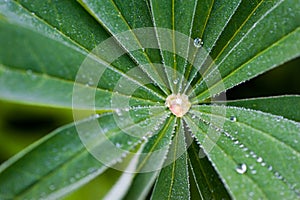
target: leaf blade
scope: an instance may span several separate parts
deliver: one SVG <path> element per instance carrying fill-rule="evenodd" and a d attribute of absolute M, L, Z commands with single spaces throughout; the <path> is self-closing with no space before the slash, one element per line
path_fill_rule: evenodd
<path fill-rule="evenodd" d="M 168 154 L 167 160 L 172 160 L 170 165 L 168 165 L 162 169 L 155 185 L 154 190 L 152 194 L 151 199 L 190 199 L 189 183 L 187 158 L 185 138 L 182 121 L 181 121 L 179 129 L 177 129 L 177 133 L 175 137 L 172 141 L 173 141 L 171 148 Z"/>
<path fill-rule="evenodd" d="M 175 127 L 175 117 L 170 117 L 160 132 L 160 133 L 150 138 L 148 143 L 144 145 L 143 153 L 148 153 L 140 157 L 139 162 L 137 169 L 138 172 L 142 172 L 135 175 L 132 185 L 124 199 L 144 199 L 147 195 L 156 179 L 160 171 L 163 166 L 163 163 L 165 159 L 169 149 L 169 142 L 173 136 Z M 155 152 L 160 152 L 156 155 Z"/>
<path fill-rule="evenodd" d="M 265 198 L 269 198 L 281 196 L 288 199 L 299 198 L 298 189 L 296 183 L 298 178 L 294 177 L 297 172 L 298 164 L 300 159 L 299 148 L 297 142 L 299 138 L 299 123 L 284 119 L 279 119 L 275 116 L 257 111 L 241 109 L 242 108 L 226 107 L 227 116 L 225 119 L 223 114 L 219 113 L 222 107 L 206 106 L 201 112 L 196 114 L 200 119 L 210 123 L 210 119 L 214 119 L 213 127 L 219 134 L 219 139 L 215 144 L 214 148 L 208 154 L 216 166 L 216 167 L 234 197 L 241 197 L 239 193 L 243 191 L 248 195 L 257 195 Z M 247 165 L 246 171 L 235 171 L 243 162 Z M 222 118 L 226 121 L 222 127 L 216 122 Z M 200 136 L 198 131 L 197 136 L 203 142 L 203 136 Z M 223 156 L 215 155 L 222 152 L 227 152 Z M 217 108 L 216 113 L 211 113 L 212 108 Z M 231 120 L 231 116 L 236 116 L 236 122 Z M 239 183 L 239 186 L 234 186 L 235 179 Z M 223 169 L 228 164 L 227 170 Z M 266 181 L 271 179 L 272 182 Z M 228 163 L 233 161 L 233 164 Z M 230 157 L 226 156 L 227 153 Z"/>
<path fill-rule="evenodd" d="M 237 100 L 231 101 L 226 101 L 227 105 L 232 106 L 242 107 L 251 109 L 258 110 L 276 115 L 282 116 L 289 119 L 299 122 L 300 120 L 300 112 L 299 114 L 300 106 L 300 96 L 298 95 L 285 95 L 281 96 L 274 96 L 270 97 L 254 98 Z"/>
<path fill-rule="evenodd" d="M 195 180 L 196 185 L 198 190 L 197 190 L 200 195 L 202 199 L 230 199 L 230 197 L 228 193 L 220 179 L 219 179 L 218 175 L 213 168 L 211 164 L 202 150 L 200 150 L 198 146 L 194 143 L 189 147 L 188 151 L 190 168 L 191 168 L 191 175 Z"/>
<path fill-rule="evenodd" d="M 26 149 L 18 156 L 2 166 L 0 173 L 1 196 L 6 196 L 9 198 L 23 199 L 26 197 L 40 197 L 57 198 L 63 196 L 94 178 L 110 166 L 111 166 L 124 157 L 124 154 L 136 147 L 145 133 L 139 133 L 141 137 L 125 134 L 123 134 L 142 124 L 148 118 L 145 116 L 140 116 L 139 122 L 126 124 L 121 128 L 115 120 L 114 114 L 106 114 L 99 116 L 69 125 L 53 132 L 50 136 L 43 139 L 28 149 Z M 153 118 L 156 124 L 165 114 L 157 114 L 157 119 Z M 99 123 L 101 127 L 93 129 L 91 127 L 99 126 Z M 109 149 L 106 153 L 103 148 Z M 153 125 L 151 121 L 148 123 Z"/>
<path fill-rule="evenodd" d="M 205 88 L 203 84 L 205 80 L 213 79 L 216 85 L 220 84 L 220 80 L 215 80 L 215 74 L 220 73 L 224 81 L 225 89 L 228 89 L 242 82 L 250 79 L 285 62 L 298 56 L 299 52 L 298 44 L 294 44 L 292 41 L 299 41 L 299 22 L 297 19 L 299 16 L 298 7 L 290 7 L 296 3 L 292 0 L 287 1 L 261 2 L 256 9 L 254 13 L 250 13 L 250 17 L 246 23 L 241 25 L 238 34 L 234 36 L 228 46 L 221 59 L 216 61 L 216 65 L 205 72 L 206 77 L 196 84 L 196 89 L 199 97 L 197 102 L 201 101 L 200 96 L 204 99 L 207 98 L 208 91 L 203 92 Z M 268 35 L 270 31 L 273 36 L 266 39 L 263 39 L 264 35 Z M 276 31 L 277 24 L 283 24 L 280 30 Z M 204 95 L 201 93 L 207 93 Z"/>

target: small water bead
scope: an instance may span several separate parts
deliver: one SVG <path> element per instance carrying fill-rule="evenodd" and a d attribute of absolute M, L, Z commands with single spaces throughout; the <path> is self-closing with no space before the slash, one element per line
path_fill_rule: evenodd
<path fill-rule="evenodd" d="M 239 143 L 238 139 L 237 141 L 236 139 L 234 142 L 235 145 L 238 145 Z"/>
<path fill-rule="evenodd" d="M 268 168 L 269 171 L 272 171 L 273 169 L 274 168 L 270 165 Z"/>
<path fill-rule="evenodd" d="M 119 148 L 121 147 L 121 144 L 120 143 L 116 143 L 116 147 Z"/>
<path fill-rule="evenodd" d="M 260 157 L 258 157 L 257 160 L 258 163 L 260 163 L 264 160 Z"/>
<path fill-rule="evenodd" d="M 231 122 L 236 122 L 237 120 L 238 119 L 234 116 L 230 116 L 230 118 L 229 118 Z"/>
<path fill-rule="evenodd" d="M 173 82 L 175 85 L 178 84 L 179 80 L 178 78 L 177 78 L 173 80 Z"/>
<path fill-rule="evenodd" d="M 274 172 L 276 173 L 274 174 L 277 179 L 283 179 L 282 175 L 278 172 Z"/>
<path fill-rule="evenodd" d="M 236 172 L 240 174 L 244 174 L 247 170 L 247 165 L 243 163 L 242 164 L 238 164 L 236 168 Z"/>
<path fill-rule="evenodd" d="M 202 47 L 203 43 L 203 41 L 199 38 L 195 38 L 194 41 L 194 45 L 197 49 L 198 48 Z"/>
<path fill-rule="evenodd" d="M 122 115 L 122 113 L 120 109 L 117 109 L 115 110 L 117 115 L 120 116 Z"/>

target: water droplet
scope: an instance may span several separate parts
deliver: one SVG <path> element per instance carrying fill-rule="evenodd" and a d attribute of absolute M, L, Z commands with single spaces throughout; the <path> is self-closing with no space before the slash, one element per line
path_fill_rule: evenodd
<path fill-rule="evenodd" d="M 238 145 L 239 143 L 238 139 L 237 141 L 236 139 L 234 142 L 235 145 Z"/>
<path fill-rule="evenodd" d="M 173 80 L 173 82 L 175 85 L 178 84 L 179 79 L 177 78 Z"/>
<path fill-rule="evenodd" d="M 261 163 L 263 160 L 261 157 L 258 157 L 257 160 L 257 162 Z"/>
<path fill-rule="evenodd" d="M 115 110 L 117 115 L 120 116 L 122 115 L 121 110 L 119 109 L 117 109 Z"/>
<path fill-rule="evenodd" d="M 234 116 L 230 116 L 230 121 L 232 122 L 236 122 L 237 118 Z"/>
<path fill-rule="evenodd" d="M 273 167 L 270 165 L 268 168 L 269 171 L 272 171 Z"/>
<path fill-rule="evenodd" d="M 247 165 L 243 163 L 242 164 L 238 164 L 236 168 L 236 172 L 240 174 L 244 174 L 247 170 Z"/>
<path fill-rule="evenodd" d="M 121 147 L 121 144 L 120 143 L 116 143 L 116 147 L 119 148 Z"/>
<path fill-rule="evenodd" d="M 195 38 L 194 41 L 194 45 L 197 49 L 198 48 L 202 47 L 203 43 L 203 41 L 199 38 Z"/>
<path fill-rule="evenodd" d="M 148 137 L 147 136 L 143 136 L 142 139 L 143 140 L 147 142 L 148 141 Z"/>
<path fill-rule="evenodd" d="M 275 172 L 275 177 L 278 179 L 282 179 L 283 177 L 282 176 L 279 172 Z"/>
<path fill-rule="evenodd" d="M 251 169 L 251 174 L 256 174 L 257 172 L 254 168 L 252 171 Z"/>

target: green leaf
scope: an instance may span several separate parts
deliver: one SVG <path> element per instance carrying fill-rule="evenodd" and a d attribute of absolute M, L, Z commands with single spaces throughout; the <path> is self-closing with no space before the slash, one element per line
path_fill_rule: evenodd
<path fill-rule="evenodd" d="M 263 97 L 261 98 L 246 99 L 231 101 L 227 101 L 226 104 L 231 106 L 235 106 L 253 109 L 258 110 L 276 115 L 282 116 L 286 118 L 300 122 L 300 96 L 298 95 L 284 95 L 282 96 Z"/>
<path fill-rule="evenodd" d="M 137 20 L 133 17 L 124 16 L 120 9 L 121 8 L 126 11 L 131 9 L 130 4 L 124 4 L 119 8 L 117 3 L 114 1 L 106 1 L 96 2 L 92 0 L 78 0 L 82 5 L 97 21 L 111 33 L 124 49 L 125 49 L 135 62 L 139 64 L 147 76 L 149 76 L 154 83 L 159 83 L 158 86 L 163 90 L 165 94 L 169 93 L 163 78 L 151 61 L 151 59 L 145 51 L 143 46 L 140 42 L 144 39 L 139 37 L 130 29 L 134 28 L 129 25 L 134 23 L 136 27 L 143 27 L 151 22 L 150 18 L 145 22 L 141 20 Z M 150 14 L 149 13 L 147 2 L 143 0 L 138 2 L 140 3 L 134 5 L 141 9 L 140 13 L 141 12 L 146 15 Z M 117 35 L 122 32 L 128 33 L 124 35 Z M 142 66 L 149 63 L 149 67 Z M 153 35 L 154 38 L 154 32 Z"/>
<path fill-rule="evenodd" d="M 106 70 L 102 75 L 100 81 L 90 84 L 99 88 L 112 91 L 115 87 L 116 79 L 122 78 L 131 84 L 139 87 L 139 91 L 133 94 L 141 98 L 151 99 L 152 94 L 157 97 L 152 100 L 157 101 L 162 99 L 161 95 L 154 92 L 143 82 L 148 77 L 142 76 L 143 80 L 136 77 L 140 73 L 133 74 L 127 73 L 128 69 L 132 69 L 136 66 L 132 61 L 127 62 L 128 58 L 123 57 L 114 63 L 114 66 L 110 66 L 108 62 L 94 55 L 93 51 L 88 58 L 89 52 L 79 43 L 77 43 L 63 32 L 55 27 L 55 22 L 53 22 L 54 25 L 47 23 L 37 15 L 33 14 L 20 4 L 14 1 L 10 1 L 6 3 L 1 3 L 0 12 L 1 12 L 0 27 L 6 31 L 0 31 L 0 44 L 6 48 L 0 48 L 0 63 L 9 68 L 31 73 L 31 72 L 47 76 L 43 76 L 43 80 L 47 81 L 48 76 L 64 80 L 65 81 L 70 81 L 74 83 L 75 79 L 83 84 L 89 84 L 89 79 L 92 78 L 90 74 L 82 74 L 86 77 L 76 77 L 80 66 L 84 65 L 93 66 L 99 72 Z M 66 88 L 65 84 L 58 85 L 58 81 L 52 89 L 62 88 L 69 95 L 72 91 L 69 86 Z M 43 12 L 43 7 L 38 7 L 40 10 L 35 7 L 34 12 L 40 12 L 47 17 L 48 15 Z M 12 82 L 18 82 L 18 76 L 10 76 Z M 41 101 L 45 99 L 31 99 L 40 104 L 48 104 Z M 11 97 L 2 95 L 5 98 L 17 101 L 18 94 L 16 90 L 16 100 Z M 59 107 L 65 99 L 57 99 Z M 66 18 L 73 13 L 65 13 L 64 18 Z M 116 53 L 118 45 L 116 43 L 113 47 Z M 119 89 L 118 93 L 124 93 L 124 90 Z M 32 97 L 40 95 L 32 93 Z M 0 86 L 5 90 L 5 84 Z M 15 51 L 15 49 L 20 49 L 23 51 Z M 3 80 L 4 84 L 7 81 Z M 59 5 L 53 5 L 54 7 Z M 68 24 L 71 22 L 65 22 Z"/>
<path fill-rule="evenodd" d="M 255 8 L 255 12 L 251 12 L 248 18 L 245 19 L 245 27 L 241 27 L 241 30 L 237 30 L 238 34 L 233 35 L 232 44 L 228 45 L 228 52 L 225 50 L 222 57 L 215 60 L 215 66 L 212 65 L 203 72 L 204 79 L 199 79 L 196 88 L 193 92 L 198 94 L 193 100 L 193 102 L 200 102 L 210 96 L 209 91 L 205 87 L 205 82 L 209 82 L 213 83 L 209 90 L 216 94 L 221 92 L 225 89 L 228 89 L 240 83 L 250 79 L 287 61 L 299 56 L 300 52 L 298 41 L 300 37 L 299 28 L 300 25 L 298 20 L 300 16 L 298 0 L 288 0 L 286 1 L 274 1 L 270 2 L 264 1 L 264 3 L 258 4 L 259 7 Z M 219 73 L 223 79 L 221 81 L 218 77 Z M 272 35 L 272 37 L 263 37 L 266 35 Z M 256 17 L 257 15 L 261 16 L 258 20 Z M 225 85 L 224 89 L 219 85 Z M 279 31 L 278 26 L 280 26 L 280 31 Z"/>
<path fill-rule="evenodd" d="M 251 196 L 255 199 L 260 198 L 272 198 L 281 197 L 285 199 L 294 199 L 299 198 L 299 176 L 300 150 L 298 145 L 300 136 L 300 124 L 283 118 L 258 111 L 248 110 L 243 108 L 215 106 L 197 106 L 191 111 L 195 117 L 187 117 L 186 121 L 206 152 L 234 198 L 241 199 Z M 224 107 L 226 110 L 226 116 L 224 116 Z M 213 130 L 215 134 L 210 134 Z M 200 123 L 199 127 L 196 125 Z"/>
<path fill-rule="evenodd" d="M 122 174 L 119 180 L 106 198 L 144 199 L 151 195 L 153 199 L 229 198 L 240 199 L 299 199 L 300 128 L 299 121 L 299 95 L 241 100 L 228 102 L 229 106 L 201 105 L 218 94 L 300 55 L 300 0 L 249 1 L 243 0 L 174 0 L 170 1 L 144 0 L 111 0 L 107 1 L 85 0 L 71 1 L 7 0 L 0 3 L 0 30 L 0 68 L 0 99 L 51 107 L 73 108 L 74 119 L 81 117 L 81 110 L 108 112 L 100 116 L 95 115 L 82 121 L 62 127 L 0 166 L 0 199 L 27 199 L 38 198 L 57 199 L 85 184 L 109 167 L 123 170 L 131 168 L 139 174 Z M 169 93 L 186 93 L 193 104 L 191 110 L 181 118 L 175 118 L 163 103 Z M 202 148 L 207 158 L 199 159 L 198 150 Z M 194 39 L 202 40 L 203 44 L 199 46 L 193 44 Z M 195 141 L 191 141 L 188 132 L 195 136 Z M 186 36 L 183 41 L 175 32 Z M 132 157 L 132 166 L 125 167 Z M 172 49 L 164 49 L 170 43 Z M 154 183 L 154 191 L 149 194 Z M 191 55 L 194 60 L 187 60 Z M 126 163 L 116 163 L 122 160 Z"/>
<path fill-rule="evenodd" d="M 137 172 L 142 172 L 140 173 L 136 173 L 130 189 L 124 199 L 142 199 L 146 198 L 162 167 L 167 154 L 169 149 L 169 145 L 170 141 L 173 136 L 175 128 L 175 117 L 170 117 L 168 121 L 164 126 L 160 133 L 149 138 L 149 142 L 145 144 L 143 151 L 144 155 L 140 156 L 139 163 L 137 168 Z"/>
<path fill-rule="evenodd" d="M 155 126 L 149 120 L 147 116 L 139 117 L 138 122 L 126 124 L 126 120 L 121 129 L 115 119 L 114 114 L 106 114 L 99 117 L 95 117 L 75 124 L 71 124 L 55 131 L 47 137 L 28 148 L 0 167 L 0 197 L 6 199 L 20 199 L 36 197 L 58 198 L 68 193 L 84 184 L 104 171 L 109 166 L 111 166 L 121 159 L 126 154 L 138 144 L 145 133 L 139 133 L 140 138 L 132 132 L 127 132 L 144 123 L 145 119 L 151 126 Z M 157 119 L 161 119 L 162 115 L 158 113 L 155 123 Z M 98 160 L 93 157 L 94 155 Z"/>
<path fill-rule="evenodd" d="M 194 25 L 192 34 L 193 38 L 198 38 L 202 39 L 203 43 L 203 51 L 201 48 L 199 52 L 198 50 L 193 54 L 197 55 L 197 59 L 195 59 L 191 70 L 187 70 L 187 83 L 185 86 L 184 92 L 185 92 L 191 89 L 190 87 L 194 78 L 199 79 L 196 76 L 198 72 L 202 75 L 206 65 L 204 65 L 209 53 L 215 45 L 216 42 L 234 14 L 236 10 L 240 4 L 241 0 L 210 0 L 206 1 L 198 1 L 197 8 Z M 208 5 L 208 9 L 204 9 L 207 7 Z M 219 11 L 222 10 L 222 12 Z"/>
<path fill-rule="evenodd" d="M 193 142 L 189 148 L 188 150 L 190 171 L 191 171 L 190 175 L 190 179 L 194 179 L 195 181 L 196 187 L 195 191 L 196 190 L 199 196 L 198 198 L 205 199 L 230 199 L 230 197 L 228 193 L 220 179 L 218 174 L 216 173 L 207 157 L 206 156 L 202 149 L 200 150 L 199 146 Z M 197 194 L 195 194 L 191 193 L 192 196 Z"/>
<path fill-rule="evenodd" d="M 170 164 L 163 168 L 160 173 L 154 188 L 151 199 L 190 199 L 189 183 L 188 170 L 187 158 L 185 138 L 183 126 L 183 122 L 181 121 L 180 125 L 174 138 L 168 154 L 167 160 Z"/>
<path fill-rule="evenodd" d="M 140 147 L 138 152 L 129 159 L 129 161 L 128 165 L 122 174 L 117 181 L 103 199 L 107 200 L 114 199 L 122 199 L 126 193 L 129 187 L 131 186 L 135 173 L 134 173 L 137 168 L 138 160 L 140 152 L 143 148 L 144 147 Z M 121 162 L 124 163 L 124 162 L 125 161 Z"/>
<path fill-rule="evenodd" d="M 152 13 L 153 22 L 155 26 L 156 32 L 160 47 L 168 46 L 168 43 L 171 42 L 171 46 L 172 52 L 169 52 L 161 48 L 161 54 L 163 58 L 164 69 L 168 79 L 170 88 L 173 93 L 179 93 L 180 87 L 185 70 L 185 66 L 187 61 L 181 58 L 176 54 L 179 50 L 187 59 L 190 42 L 188 37 L 190 37 L 192 32 L 192 27 L 195 15 L 196 8 L 197 4 L 197 0 L 177 1 L 167 1 L 163 3 L 157 0 L 151 0 L 150 5 Z M 182 33 L 188 36 L 183 42 L 181 38 L 176 37 L 175 31 Z M 165 29 L 172 31 L 168 35 L 171 41 L 166 41 L 166 35 Z M 161 30 L 157 28 L 166 28 Z"/>
<path fill-rule="evenodd" d="M 79 108 L 84 109 L 107 110 L 116 109 L 110 102 L 113 95 L 117 101 L 130 101 L 131 106 L 153 106 L 157 104 L 157 102 L 152 102 L 148 100 L 144 100 L 140 98 L 127 95 L 123 95 L 119 93 L 114 93 L 111 91 L 95 88 L 87 85 L 80 84 L 76 84 L 76 89 L 79 91 L 85 91 L 79 96 L 83 99 L 76 99 L 76 103 L 72 103 L 73 94 L 74 84 L 73 82 L 67 80 L 38 73 L 27 70 L 27 71 L 11 69 L 11 68 L 0 64 L 0 98 L 23 103 L 53 107 L 71 108 L 75 109 Z M 95 104 L 87 104 L 92 100 L 87 100 L 87 96 L 83 94 L 87 94 L 91 98 L 97 97 L 95 100 Z M 20 81 L 20 84 L 16 84 L 16 80 Z"/>

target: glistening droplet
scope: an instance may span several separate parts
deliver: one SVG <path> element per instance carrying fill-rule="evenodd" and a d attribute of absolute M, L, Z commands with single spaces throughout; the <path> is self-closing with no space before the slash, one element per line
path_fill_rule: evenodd
<path fill-rule="evenodd" d="M 236 122 L 237 118 L 234 116 L 230 116 L 230 118 L 229 118 L 231 122 Z"/>
<path fill-rule="evenodd" d="M 203 43 L 203 41 L 199 38 L 195 38 L 194 41 L 194 45 L 197 49 L 198 48 L 202 47 Z"/>
<path fill-rule="evenodd" d="M 244 174 L 247 170 L 247 165 L 243 163 L 239 164 L 238 164 L 236 168 L 236 172 L 240 174 Z"/>
<path fill-rule="evenodd" d="M 177 78 L 173 80 L 173 83 L 176 85 L 178 83 L 179 79 Z"/>

